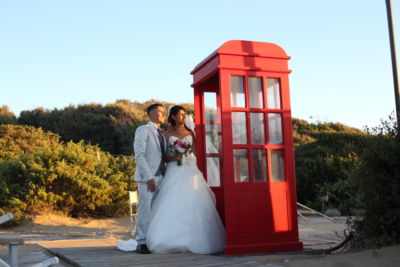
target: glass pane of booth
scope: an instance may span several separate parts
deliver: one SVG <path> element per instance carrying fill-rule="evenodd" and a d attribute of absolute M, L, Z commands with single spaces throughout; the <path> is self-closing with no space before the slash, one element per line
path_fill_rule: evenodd
<path fill-rule="evenodd" d="M 231 76 L 230 78 L 231 98 L 231 106 L 234 107 L 245 107 L 245 97 L 244 84 L 244 80 L 242 76 Z"/>
<path fill-rule="evenodd" d="M 265 149 L 253 149 L 252 154 L 253 166 L 254 182 L 266 182 L 267 180 L 267 176 L 266 157 L 266 153 Z"/>
<path fill-rule="evenodd" d="M 283 144 L 282 131 L 282 127 L 281 114 L 275 114 L 271 113 L 269 114 L 268 115 L 268 124 L 269 132 L 270 144 L 280 145 Z"/>
<path fill-rule="evenodd" d="M 273 109 L 279 109 L 281 108 L 280 91 L 280 86 L 279 79 L 273 78 L 267 78 L 267 84 L 268 104 L 268 108 Z"/>
<path fill-rule="evenodd" d="M 214 92 L 204 92 L 204 99 L 205 113 L 205 117 L 206 121 L 216 121 L 218 120 L 217 109 L 217 102 L 216 93 Z"/>
<path fill-rule="evenodd" d="M 234 171 L 234 181 L 237 182 L 249 182 L 248 158 L 248 154 L 247 149 L 235 149 L 233 150 L 234 162 L 234 167 L 233 165 Z"/>
<path fill-rule="evenodd" d="M 207 170 L 207 183 L 208 181 L 209 186 L 220 186 L 220 173 L 219 158 L 217 157 L 208 157 L 206 158 Z"/>
<path fill-rule="evenodd" d="M 221 138 L 220 134 L 220 129 L 219 110 L 217 106 L 217 102 L 216 93 L 212 92 L 204 92 L 205 122 L 205 131 L 206 149 L 206 153 L 219 153 L 220 149 L 220 142 Z"/>
<path fill-rule="evenodd" d="M 284 164 L 283 151 L 281 150 L 271 150 L 271 163 L 272 177 L 272 181 L 286 181 L 285 174 Z"/>
<path fill-rule="evenodd" d="M 205 138 L 206 142 L 206 153 L 219 153 L 221 147 L 220 146 L 220 138 L 221 138 L 218 134 L 219 128 L 214 125 L 206 125 L 206 134 Z"/>
<path fill-rule="evenodd" d="M 262 78 L 258 77 L 249 77 L 248 80 L 249 85 L 250 105 L 251 108 L 263 108 L 263 97 L 262 82 Z"/>
<path fill-rule="evenodd" d="M 233 144 L 247 144 L 247 140 L 246 121 L 246 116 L 245 112 L 232 112 L 232 140 Z"/>
<path fill-rule="evenodd" d="M 252 144 L 265 144 L 264 122 L 264 114 L 262 113 L 250 113 L 251 136 L 251 140 Z"/>

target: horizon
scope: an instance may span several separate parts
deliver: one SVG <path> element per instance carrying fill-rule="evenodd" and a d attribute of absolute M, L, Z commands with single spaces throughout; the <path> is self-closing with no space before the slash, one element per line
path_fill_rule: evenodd
<path fill-rule="evenodd" d="M 42 108 L 48 112 L 51 112 L 57 110 L 63 110 L 69 107 L 78 108 L 79 106 L 92 105 L 100 105 L 103 107 L 117 103 L 119 101 L 125 101 L 125 100 L 129 101 L 131 100 L 127 99 L 118 99 L 113 102 L 105 103 L 99 103 L 93 102 L 87 103 L 71 104 L 64 107 L 55 107 L 51 109 L 49 109 L 45 107 L 38 107 L 31 109 L 27 110 L 23 110 L 20 112 L 23 112 L 28 111 L 26 112 L 32 111 L 36 109 L 42 109 Z M 310 124 L 327 124 L 331 123 L 336 124 L 341 124 L 348 127 L 357 129 L 365 132 L 365 127 L 361 128 L 351 126 L 338 121 L 324 121 L 316 120 L 312 121 L 307 119 L 298 118 L 293 116 L 290 118 L 294 119 L 303 120 Z M 194 105 L 194 103 L 184 102 L 172 102 L 156 99 L 147 99 L 149 100 L 142 101 L 135 101 L 139 103 L 142 104 L 150 101 L 154 101 L 156 102 L 177 105 L 185 104 L 189 104 Z M 17 115 L 18 114 L 13 113 L 17 118 L 18 119 L 19 118 L 21 114 Z M 378 125 L 368 125 L 368 127 L 373 127 Z M 132 103 L 136 102 L 132 101 L 130 102 Z"/>

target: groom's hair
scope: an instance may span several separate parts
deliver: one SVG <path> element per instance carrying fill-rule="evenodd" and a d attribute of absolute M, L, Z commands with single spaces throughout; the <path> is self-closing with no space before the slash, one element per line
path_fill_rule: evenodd
<path fill-rule="evenodd" d="M 154 103 L 156 104 L 153 104 L 147 107 L 147 114 L 149 115 L 150 112 L 158 107 L 163 107 L 163 105 L 159 103 Z"/>

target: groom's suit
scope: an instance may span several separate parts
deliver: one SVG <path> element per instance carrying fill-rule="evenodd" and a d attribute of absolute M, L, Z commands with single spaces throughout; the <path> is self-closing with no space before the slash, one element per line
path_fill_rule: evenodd
<path fill-rule="evenodd" d="M 146 236 L 150 220 L 150 208 L 154 193 L 148 191 L 147 183 L 146 182 L 151 179 L 155 179 L 157 187 L 165 171 L 165 164 L 163 158 L 166 148 L 166 142 L 164 136 L 159 131 L 158 127 L 153 122 L 148 122 L 148 123 L 137 128 L 134 141 L 134 149 L 136 164 L 136 169 L 134 178 L 138 185 L 139 201 L 137 210 L 136 233 L 136 239 L 139 244 L 146 244 Z"/>

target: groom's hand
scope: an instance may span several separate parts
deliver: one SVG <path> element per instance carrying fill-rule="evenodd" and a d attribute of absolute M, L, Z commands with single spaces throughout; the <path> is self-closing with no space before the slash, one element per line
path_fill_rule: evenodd
<path fill-rule="evenodd" d="M 154 192 L 156 187 L 155 179 L 153 178 L 147 181 L 147 183 L 148 191 L 150 192 Z"/>

